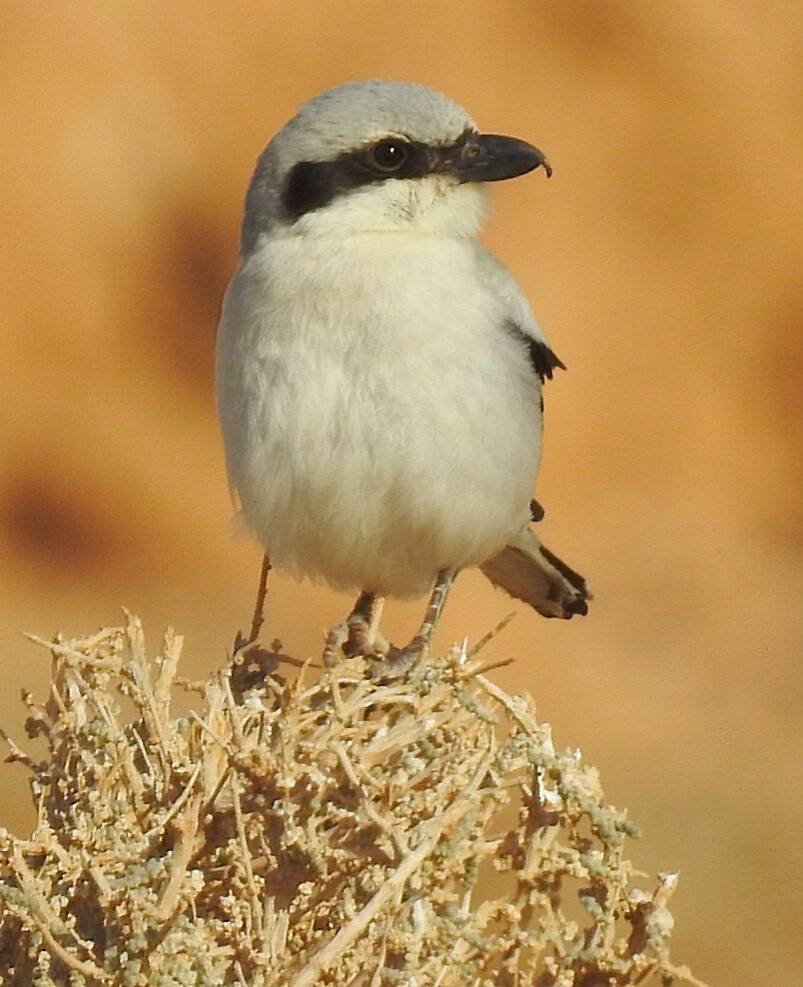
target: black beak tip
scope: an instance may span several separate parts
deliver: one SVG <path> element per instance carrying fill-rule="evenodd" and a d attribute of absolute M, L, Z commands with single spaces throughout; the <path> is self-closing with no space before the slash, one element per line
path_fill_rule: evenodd
<path fill-rule="evenodd" d="M 539 149 L 522 141 L 523 147 L 527 148 L 532 163 L 529 170 L 537 170 L 540 166 L 545 170 L 547 178 L 551 177 L 553 173 L 553 169 L 545 154 Z"/>

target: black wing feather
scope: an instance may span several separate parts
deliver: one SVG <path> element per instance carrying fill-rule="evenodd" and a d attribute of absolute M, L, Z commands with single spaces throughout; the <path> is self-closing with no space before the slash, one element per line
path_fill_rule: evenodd
<path fill-rule="evenodd" d="M 516 323 L 511 321 L 507 325 L 508 330 L 525 344 L 529 352 L 530 362 L 534 371 L 542 383 L 547 379 L 552 379 L 553 371 L 558 368 L 566 370 L 565 365 L 550 348 L 547 344 L 522 330 Z"/>

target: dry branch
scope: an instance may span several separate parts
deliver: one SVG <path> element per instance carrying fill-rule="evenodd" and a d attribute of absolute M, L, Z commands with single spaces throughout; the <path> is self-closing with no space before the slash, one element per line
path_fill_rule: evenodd
<path fill-rule="evenodd" d="M 605 802 L 596 772 L 573 753 L 557 751 L 529 699 L 509 695 L 488 680 L 472 652 L 456 649 L 390 686 L 374 684 L 357 658 L 313 674 L 309 669 L 287 675 L 283 656 L 252 649 L 200 686 L 196 713 L 182 719 L 171 712 L 182 640 L 169 631 L 159 657 L 149 662 L 139 621 L 129 616 L 125 627 L 108 630 L 85 641 L 45 642 L 53 657 L 53 688 L 42 706 L 28 699 L 28 734 L 45 736 L 50 755 L 40 764 L 12 744 L 10 757 L 30 769 L 39 822 L 27 841 L 0 831 L 0 985 L 11 987 L 62 985 L 313 987 L 317 985 L 448 987 L 575 987 L 699 981 L 669 960 L 671 874 L 657 880 L 651 892 L 640 887 L 623 849 L 634 828 L 623 813 Z"/>

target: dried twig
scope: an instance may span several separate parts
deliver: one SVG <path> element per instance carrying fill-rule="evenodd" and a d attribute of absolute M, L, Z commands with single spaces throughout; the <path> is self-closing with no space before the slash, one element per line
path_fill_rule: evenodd
<path fill-rule="evenodd" d="M 0 831 L 0 965 L 3 987 L 66 987 L 71 983 L 237 983 L 263 987 L 379 987 L 399 983 L 399 971 L 422 987 L 492 987 L 526 983 L 647 985 L 671 978 L 694 987 L 702 984 L 669 957 L 671 874 L 663 877 L 654 891 L 643 890 L 624 852 L 633 824 L 603 798 L 597 774 L 574 753 L 555 751 L 548 724 L 539 723 L 531 699 L 508 694 L 485 676 L 494 663 L 471 664 L 465 647 L 386 686 L 371 682 L 362 658 L 343 661 L 309 682 L 306 662 L 297 676 L 286 681 L 269 661 L 248 668 L 247 690 L 236 689 L 227 669 L 194 686 L 200 706 L 184 718 L 171 713 L 182 639 L 170 631 L 156 660 L 147 660 L 140 622 L 130 616 L 125 627 L 103 631 L 83 641 L 41 641 L 53 658 L 53 680 L 46 703 L 25 702 L 35 729 L 51 748 L 40 763 L 11 743 L 12 757 L 32 770 L 38 814 L 36 829 L 27 841 Z M 505 892 L 494 898 L 478 878 L 488 861 L 511 876 Z"/>

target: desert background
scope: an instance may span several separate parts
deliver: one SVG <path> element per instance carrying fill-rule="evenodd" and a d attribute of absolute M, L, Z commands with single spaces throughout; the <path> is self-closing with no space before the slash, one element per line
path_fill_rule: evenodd
<path fill-rule="evenodd" d="M 509 690 L 529 689 L 561 747 L 576 747 L 600 769 L 607 795 L 645 829 L 633 858 L 645 871 L 680 870 L 673 955 L 713 986 L 801 983 L 800 826 L 803 819 L 800 724 L 803 571 L 801 502 L 803 138 L 801 127 L 801 10 L 790 0 L 679 3 L 519 0 L 393 3 L 187 0 L 180 4 L 38 0 L 4 5 L 0 17 L 2 134 L 0 161 L 0 330 L 4 365 L 0 395 L 0 724 L 23 742 L 21 688 L 43 696 L 50 662 L 22 633 L 81 635 L 121 621 L 121 604 L 141 615 L 154 648 L 168 623 L 186 636 L 184 673 L 198 678 L 221 664 L 250 615 L 261 556 L 256 546 L 235 535 L 213 402 L 213 347 L 220 299 L 236 264 L 241 203 L 255 158 L 271 135 L 314 93 L 341 82 L 376 77 L 422 82 L 450 94 L 487 130 L 519 136 L 544 149 L 556 171 L 497 185 L 485 240 L 520 279 L 557 354 L 570 369 L 548 385 L 545 458 L 537 493 L 548 514 L 540 529 L 549 545 L 589 577 L 597 596 L 589 617 L 558 624 L 524 610 L 487 648 L 488 659 L 515 657 L 494 679 Z M 351 599 L 278 575 L 271 580 L 266 634 L 303 659 L 319 652 L 324 631 L 347 613 Z M 512 608 L 479 574 L 459 578 L 437 641 L 476 640 Z M 22 767 L 0 765 L 0 824 L 24 835 L 34 820 Z M 424 602 L 386 607 L 383 627 L 395 639 L 411 634 Z"/>

